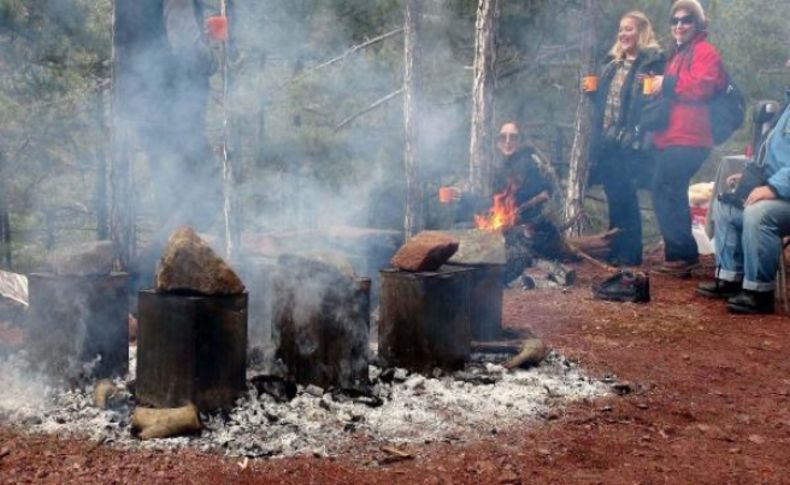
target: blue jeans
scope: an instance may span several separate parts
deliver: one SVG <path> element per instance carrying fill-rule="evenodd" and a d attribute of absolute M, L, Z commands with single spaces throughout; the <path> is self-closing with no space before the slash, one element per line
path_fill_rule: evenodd
<path fill-rule="evenodd" d="M 790 234 L 790 202 L 781 200 L 762 201 L 742 209 L 715 201 L 714 208 L 715 243 L 717 266 L 717 278 L 725 281 L 738 282 L 742 280 L 744 289 L 755 291 L 774 291 L 777 268 L 779 264 L 779 250 L 782 236 Z"/>

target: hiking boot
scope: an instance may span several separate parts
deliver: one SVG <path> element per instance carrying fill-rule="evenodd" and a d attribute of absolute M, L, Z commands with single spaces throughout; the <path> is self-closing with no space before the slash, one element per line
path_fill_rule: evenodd
<path fill-rule="evenodd" d="M 774 291 L 759 292 L 747 290 L 742 290 L 741 292 L 727 300 L 727 308 L 729 312 L 739 314 L 774 314 Z"/>
<path fill-rule="evenodd" d="M 619 272 L 593 287 L 593 297 L 597 299 L 620 302 L 625 302 L 646 303 L 650 301 L 650 295 L 649 276 L 641 272 L 619 271 Z"/>
<path fill-rule="evenodd" d="M 700 295 L 708 298 L 719 299 L 727 299 L 733 297 L 741 291 L 741 283 L 715 279 L 714 281 L 704 282 L 699 284 L 696 291 Z"/>
<path fill-rule="evenodd" d="M 668 261 L 653 269 L 652 271 L 658 274 L 680 278 L 690 278 L 692 270 L 699 268 L 701 264 L 697 261 L 691 261 L 679 260 L 677 261 Z"/>

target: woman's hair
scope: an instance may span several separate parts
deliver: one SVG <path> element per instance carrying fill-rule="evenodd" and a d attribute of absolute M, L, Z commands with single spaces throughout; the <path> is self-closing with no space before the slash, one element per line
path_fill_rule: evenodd
<path fill-rule="evenodd" d="M 658 43 L 651 23 L 647 16 L 642 11 L 630 11 L 622 16 L 620 20 L 622 22 L 623 19 L 630 18 L 636 21 L 639 34 L 638 39 L 638 48 L 640 51 L 648 48 L 660 48 Z M 614 44 L 609 53 L 615 60 L 619 60 L 625 57 L 625 53 L 620 45 L 619 40 L 616 39 Z"/>

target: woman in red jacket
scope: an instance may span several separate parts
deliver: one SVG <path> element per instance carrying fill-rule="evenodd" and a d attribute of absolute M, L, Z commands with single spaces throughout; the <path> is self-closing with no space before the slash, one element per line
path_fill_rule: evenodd
<path fill-rule="evenodd" d="M 672 5 L 670 22 L 673 36 L 676 42 L 675 52 L 668 64 L 663 77 L 657 77 L 654 83 L 654 91 L 670 99 L 669 125 L 666 130 L 655 135 L 653 140 L 656 148 L 656 171 L 652 185 L 653 205 L 665 245 L 665 263 L 655 270 L 660 273 L 683 277 L 689 276 L 691 271 L 699 265 L 697 245 L 692 235 L 687 193 L 690 180 L 708 157 L 713 146 L 709 113 L 709 102 L 726 84 L 725 74 L 719 54 L 707 40 L 705 12 L 697 0 L 678 0 Z"/>

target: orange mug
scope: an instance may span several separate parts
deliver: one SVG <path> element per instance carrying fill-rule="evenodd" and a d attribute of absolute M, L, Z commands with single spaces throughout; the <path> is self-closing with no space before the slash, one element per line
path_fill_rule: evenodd
<path fill-rule="evenodd" d="M 455 187 L 451 187 L 439 187 L 439 200 L 441 204 L 446 204 L 458 201 L 460 198 L 460 190 Z"/>
<path fill-rule="evenodd" d="M 652 95 L 654 78 L 651 76 L 645 76 L 643 79 L 643 94 L 646 95 Z"/>
<path fill-rule="evenodd" d="M 583 77 L 582 86 L 583 91 L 587 93 L 593 93 L 597 91 L 598 87 L 598 77 L 594 75 L 590 75 Z"/>
<path fill-rule="evenodd" d="M 210 38 L 217 41 L 228 41 L 228 25 L 227 16 L 217 15 L 206 18 L 205 23 L 207 32 Z"/>

